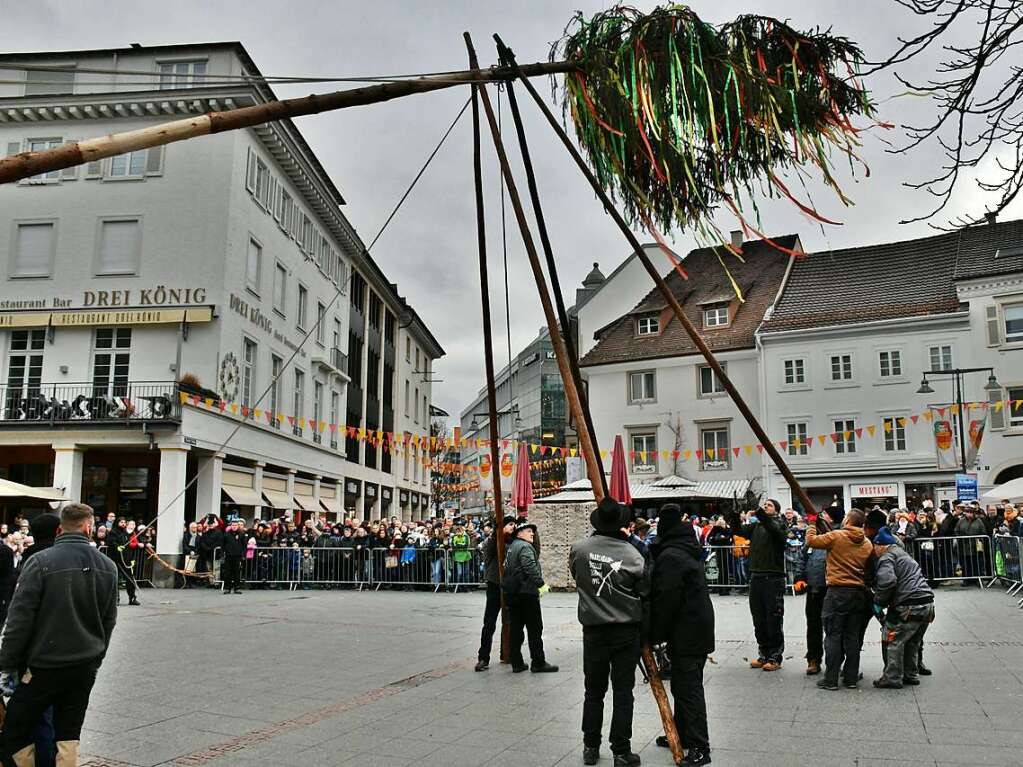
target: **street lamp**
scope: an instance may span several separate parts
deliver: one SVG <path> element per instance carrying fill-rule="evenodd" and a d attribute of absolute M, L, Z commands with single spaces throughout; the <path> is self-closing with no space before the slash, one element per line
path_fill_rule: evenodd
<path fill-rule="evenodd" d="M 942 370 L 924 371 L 921 384 L 916 393 L 921 394 L 930 394 L 935 393 L 928 380 L 928 376 L 948 376 L 954 378 L 956 403 L 958 412 L 957 417 L 961 464 L 962 472 L 967 473 L 965 436 L 963 425 L 962 375 L 977 372 L 988 372 L 988 380 L 983 389 L 988 392 L 1001 392 L 1001 387 L 996 378 L 993 368 L 970 368 L 966 369 L 954 368 L 949 368 Z"/>

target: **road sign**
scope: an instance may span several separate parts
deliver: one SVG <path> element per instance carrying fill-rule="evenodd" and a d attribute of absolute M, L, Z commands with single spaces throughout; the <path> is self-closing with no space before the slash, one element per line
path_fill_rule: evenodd
<path fill-rule="evenodd" d="M 978 497 L 978 487 L 977 476 L 974 474 L 956 474 L 956 486 L 957 498 L 961 500 L 976 500 Z"/>

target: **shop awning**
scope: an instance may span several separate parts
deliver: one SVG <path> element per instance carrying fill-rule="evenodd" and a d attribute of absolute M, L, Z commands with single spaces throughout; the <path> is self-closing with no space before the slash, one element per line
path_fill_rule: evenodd
<path fill-rule="evenodd" d="M 310 512 L 317 512 L 321 510 L 312 496 L 299 495 L 295 494 L 294 498 L 297 508 Z"/>
<path fill-rule="evenodd" d="M 235 504 L 246 506 L 262 506 L 266 505 L 265 501 L 253 489 L 238 486 L 228 485 L 222 485 L 222 492 Z"/>
<path fill-rule="evenodd" d="M 320 504 L 325 511 L 336 514 L 341 515 L 343 512 L 339 499 L 335 497 L 320 497 Z"/>
<path fill-rule="evenodd" d="M 294 509 L 297 505 L 293 497 L 284 492 L 274 490 L 264 489 L 263 494 L 273 508 L 283 510 L 289 510 Z"/>
<path fill-rule="evenodd" d="M 15 497 L 30 498 L 51 501 L 63 501 L 67 499 L 63 491 L 59 489 L 50 487 L 34 487 L 25 485 L 4 479 L 0 479 L 0 497 L 8 498 Z"/>

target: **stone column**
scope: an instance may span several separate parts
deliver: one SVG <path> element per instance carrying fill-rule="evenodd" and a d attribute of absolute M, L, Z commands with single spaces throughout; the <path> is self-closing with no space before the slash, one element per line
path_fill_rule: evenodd
<path fill-rule="evenodd" d="M 177 445 L 160 446 L 161 457 L 159 475 L 157 536 L 156 547 L 157 553 L 168 558 L 173 565 L 179 563 L 185 518 L 185 494 L 188 448 Z M 154 586 L 173 587 L 173 574 L 160 566 L 154 568 Z"/>
<path fill-rule="evenodd" d="M 289 498 L 293 499 L 295 495 L 295 478 L 297 473 L 297 469 L 287 469 L 286 492 Z M 287 519 L 294 519 L 294 508 L 287 513 Z"/>
<path fill-rule="evenodd" d="M 210 513 L 221 516 L 222 468 L 225 454 L 220 452 L 198 457 L 196 491 L 196 519 L 200 520 Z"/>
<path fill-rule="evenodd" d="M 321 516 L 320 491 L 322 476 L 320 475 L 314 475 L 313 480 L 313 497 L 316 510 L 313 514 L 314 522 L 319 520 L 320 516 Z"/>
<path fill-rule="evenodd" d="M 52 448 L 55 454 L 53 477 L 53 486 L 62 489 L 66 497 L 72 502 L 81 502 L 84 450 L 77 445 L 61 445 L 53 444 Z"/>
<path fill-rule="evenodd" d="M 255 493 L 262 498 L 263 484 L 263 474 L 265 467 L 265 462 L 255 462 L 254 467 L 253 489 Z M 263 519 L 263 506 L 255 507 L 255 513 L 258 518 Z"/>

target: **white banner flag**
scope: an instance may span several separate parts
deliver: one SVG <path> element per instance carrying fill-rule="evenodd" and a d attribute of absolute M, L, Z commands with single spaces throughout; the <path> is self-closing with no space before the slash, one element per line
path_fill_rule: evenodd
<path fill-rule="evenodd" d="M 932 416 L 932 426 L 937 458 L 937 469 L 952 470 L 959 468 L 959 462 L 957 458 L 951 404 L 942 406 L 929 406 Z"/>
<path fill-rule="evenodd" d="M 966 430 L 966 458 L 967 468 L 975 465 L 978 453 L 984 437 L 990 403 L 983 403 L 971 403 L 965 407 L 967 411 L 962 415 L 964 419 L 964 426 Z"/>

